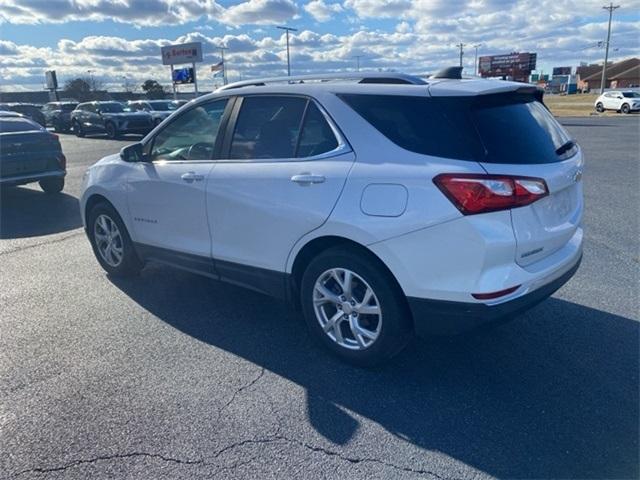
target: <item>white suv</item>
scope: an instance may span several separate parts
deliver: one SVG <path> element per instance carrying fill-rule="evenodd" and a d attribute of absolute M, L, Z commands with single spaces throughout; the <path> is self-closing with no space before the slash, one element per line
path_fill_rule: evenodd
<path fill-rule="evenodd" d="M 626 114 L 640 110 L 640 93 L 632 91 L 610 91 L 602 94 L 595 100 L 595 109 L 599 112 L 603 112 L 606 110 L 614 110 Z"/>
<path fill-rule="evenodd" d="M 453 333 L 508 318 L 548 297 L 575 273 L 582 257 L 582 153 L 541 102 L 542 93 L 531 85 L 493 80 L 437 78 L 427 80 L 399 74 L 362 74 L 249 81 L 230 85 L 185 105 L 139 142 L 92 165 L 85 176 L 81 207 L 85 229 L 100 265 L 111 275 L 136 275 L 147 261 L 159 262 L 266 293 L 300 306 L 312 334 L 341 357 L 358 364 L 374 364 L 393 356 L 414 333 Z"/>

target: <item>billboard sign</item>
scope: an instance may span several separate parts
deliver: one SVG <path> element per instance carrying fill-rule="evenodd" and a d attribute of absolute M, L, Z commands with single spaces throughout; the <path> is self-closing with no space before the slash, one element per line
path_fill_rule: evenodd
<path fill-rule="evenodd" d="M 516 52 L 504 55 L 483 56 L 479 58 L 479 69 L 481 77 L 509 77 L 517 81 L 526 82 L 530 74 L 536 67 L 537 54 L 527 52 L 523 53 Z"/>
<path fill-rule="evenodd" d="M 201 42 L 196 42 L 192 43 L 189 43 L 177 45 L 172 45 L 161 47 L 162 65 L 175 65 L 201 62 L 203 61 L 202 48 Z"/>
<path fill-rule="evenodd" d="M 191 67 L 184 67 L 186 68 L 176 69 L 172 71 L 172 79 L 174 84 L 187 84 L 194 83 L 194 69 Z"/>
<path fill-rule="evenodd" d="M 47 89 L 54 90 L 58 88 L 57 78 L 56 73 L 55 71 L 46 71 L 45 73 L 46 83 Z"/>
<path fill-rule="evenodd" d="M 571 67 L 554 67 L 552 71 L 552 74 L 555 78 L 555 76 L 566 75 L 571 75 Z"/>

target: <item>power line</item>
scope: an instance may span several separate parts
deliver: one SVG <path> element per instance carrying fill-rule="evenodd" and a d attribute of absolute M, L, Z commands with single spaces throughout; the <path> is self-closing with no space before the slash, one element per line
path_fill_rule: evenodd
<path fill-rule="evenodd" d="M 287 58 L 287 76 L 291 76 L 290 59 L 289 33 L 291 31 L 298 31 L 297 29 L 285 26 L 277 26 L 276 28 L 283 30 L 285 30 L 286 34 L 286 38 Z"/>
<path fill-rule="evenodd" d="M 611 3 L 607 6 L 603 6 L 602 9 L 608 10 L 609 14 L 608 28 L 607 37 L 605 48 L 605 57 L 602 71 L 601 84 L 601 89 L 600 94 L 604 93 L 606 80 L 606 73 L 610 41 L 611 31 L 612 15 L 614 10 L 620 8 L 620 4 L 615 6 Z"/>

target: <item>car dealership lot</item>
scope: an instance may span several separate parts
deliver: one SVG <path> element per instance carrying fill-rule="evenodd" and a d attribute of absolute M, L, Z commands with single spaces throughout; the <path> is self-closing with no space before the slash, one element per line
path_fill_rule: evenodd
<path fill-rule="evenodd" d="M 64 195 L 48 197 L 35 187 L 2 191 L 0 202 L 0 478 L 194 478 L 198 477 L 255 478 L 630 478 L 638 478 L 638 293 L 639 116 L 572 119 L 563 121 L 585 151 L 586 242 L 584 263 L 574 279 L 547 301 L 511 323 L 490 332 L 460 338 L 419 340 L 388 366 L 377 370 L 361 370 L 341 363 L 313 345 L 298 314 L 270 298 L 166 267 L 150 266 L 135 280 L 109 279 L 99 267 L 81 228 L 77 201 L 82 173 L 92 162 L 134 140 L 121 141 L 60 135 L 69 171 Z"/>

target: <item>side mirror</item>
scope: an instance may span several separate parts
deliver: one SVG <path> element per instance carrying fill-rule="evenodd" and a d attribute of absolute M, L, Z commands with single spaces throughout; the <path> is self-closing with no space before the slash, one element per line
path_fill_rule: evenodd
<path fill-rule="evenodd" d="M 143 150 L 143 144 L 139 142 L 123 147 L 120 151 L 120 156 L 123 161 L 128 162 L 143 162 L 147 161 L 146 156 Z"/>

